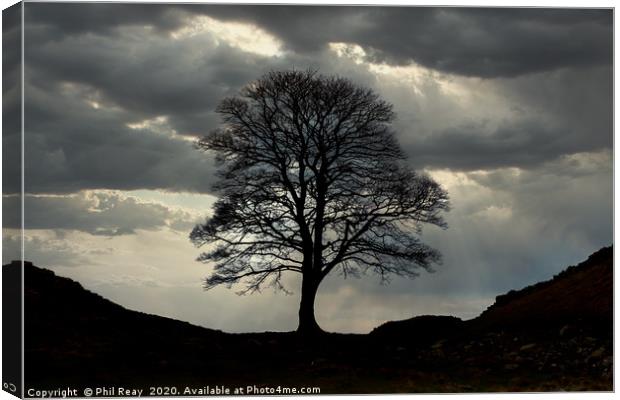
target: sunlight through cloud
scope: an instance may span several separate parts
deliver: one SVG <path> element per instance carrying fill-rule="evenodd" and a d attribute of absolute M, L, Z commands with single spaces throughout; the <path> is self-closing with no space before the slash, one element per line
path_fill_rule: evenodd
<path fill-rule="evenodd" d="M 191 37 L 206 33 L 213 35 L 217 42 L 222 42 L 247 52 L 265 56 L 279 56 L 283 54 L 281 49 L 282 43 L 277 39 L 265 31 L 255 26 L 248 24 L 233 22 L 223 22 L 207 16 L 202 15 L 191 18 L 186 26 L 171 33 L 172 38 L 179 40 L 180 39 Z"/>
<path fill-rule="evenodd" d="M 433 82 L 439 89 L 443 95 L 459 102 L 464 105 L 473 106 L 478 99 L 470 86 L 474 79 L 455 76 L 424 67 L 412 61 L 406 65 L 392 65 L 386 62 L 380 63 L 373 62 L 368 52 L 361 46 L 354 43 L 336 42 L 332 42 L 328 44 L 329 49 L 339 57 L 348 59 L 359 65 L 363 64 L 367 66 L 368 70 L 376 75 L 378 79 L 386 78 L 396 80 L 401 84 L 407 84 L 417 96 L 425 97 L 429 88 L 429 82 Z M 474 84 L 479 84 L 478 79 Z"/>
<path fill-rule="evenodd" d="M 193 142 L 197 139 L 191 136 L 186 136 L 178 134 L 177 130 L 173 129 L 170 124 L 167 116 L 159 116 L 147 119 L 139 121 L 132 123 L 127 123 L 126 126 L 133 130 L 147 130 L 151 132 L 168 136 L 171 138 Z"/>

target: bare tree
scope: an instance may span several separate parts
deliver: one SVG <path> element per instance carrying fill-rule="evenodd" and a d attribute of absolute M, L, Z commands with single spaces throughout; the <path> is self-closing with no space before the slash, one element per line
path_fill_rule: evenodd
<path fill-rule="evenodd" d="M 198 259 L 204 262 L 215 262 L 214 272 L 205 282 L 206 290 L 222 284 L 246 283 L 244 292 L 255 292 L 265 284 L 284 289 L 280 280 L 284 272 L 293 271 L 302 274 L 302 282 L 298 332 L 320 332 L 314 313 L 314 302 L 319 285 L 330 272 L 337 270 L 346 275 L 373 270 L 386 281 L 390 274 L 414 277 L 420 268 L 430 270 L 431 264 L 440 260 L 440 254 L 417 239 L 423 223 L 446 227 L 440 212 L 448 209 L 447 193 L 428 176 L 410 171 L 390 125 L 394 117 L 392 107 L 371 90 L 357 86 L 347 79 L 323 76 L 313 72 L 286 71 L 270 73 L 243 89 L 239 96 L 224 99 L 216 110 L 223 118 L 223 125 L 196 143 L 200 149 L 216 152 L 219 166 L 219 200 L 215 203 L 213 216 L 195 227 L 189 238 L 198 246 L 211 245 Z"/>

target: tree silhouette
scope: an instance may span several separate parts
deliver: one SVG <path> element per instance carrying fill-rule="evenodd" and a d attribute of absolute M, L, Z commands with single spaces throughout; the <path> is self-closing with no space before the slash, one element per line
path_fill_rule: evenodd
<path fill-rule="evenodd" d="M 414 277 L 419 268 L 430 270 L 431 264 L 440 260 L 440 254 L 417 239 L 423 223 L 446 227 L 440 212 L 449 209 L 447 194 L 431 177 L 411 171 L 390 127 L 394 114 L 391 106 L 371 90 L 357 86 L 347 79 L 319 75 L 314 72 L 285 71 L 269 73 L 243 89 L 239 96 L 224 99 L 216 110 L 223 118 L 223 125 L 196 143 L 198 148 L 216 152 L 220 178 L 215 188 L 220 193 L 211 217 L 194 228 L 189 237 L 196 246 L 211 245 L 197 260 L 215 263 L 213 274 L 204 281 L 206 290 L 224 284 L 246 283 L 243 293 L 256 291 L 267 284 L 284 290 L 281 281 L 284 272 L 293 271 L 302 275 L 298 331 L 304 333 L 321 331 L 314 317 L 314 302 L 319 285 L 330 272 L 338 270 L 346 276 L 372 270 L 386 281 L 390 274 Z"/>

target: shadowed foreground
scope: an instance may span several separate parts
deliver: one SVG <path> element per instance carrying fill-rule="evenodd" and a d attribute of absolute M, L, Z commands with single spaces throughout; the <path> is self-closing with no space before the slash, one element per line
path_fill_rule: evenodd
<path fill-rule="evenodd" d="M 324 334 L 311 345 L 304 344 L 295 333 L 270 333 L 230 334 L 194 326 L 188 323 L 128 310 L 82 288 L 78 283 L 33 266 L 26 266 L 25 310 L 26 314 L 25 358 L 26 388 L 53 389 L 63 386 L 79 389 L 98 386 L 121 386 L 144 389 L 147 396 L 150 386 L 174 386 L 181 395 L 187 386 L 195 389 L 220 385 L 231 387 L 319 387 L 322 394 L 337 393 L 485 392 L 506 391 L 611 391 L 613 382 L 613 322 L 613 252 L 611 247 L 598 251 L 586 261 L 559 274 L 552 280 L 501 296 L 478 318 L 467 321 L 452 317 L 425 316 L 383 324 L 368 335 Z M 4 268 L 20 268 L 12 264 Z"/>

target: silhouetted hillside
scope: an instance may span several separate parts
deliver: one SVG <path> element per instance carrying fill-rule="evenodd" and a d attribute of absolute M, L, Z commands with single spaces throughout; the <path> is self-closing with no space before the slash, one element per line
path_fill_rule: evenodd
<path fill-rule="evenodd" d="M 594 253 L 585 261 L 576 266 L 572 266 L 563 271 L 550 280 L 538 283 L 520 290 L 514 290 L 497 297 L 495 302 L 476 319 L 476 323 L 485 326 L 507 326 L 514 327 L 535 324 L 554 325 L 572 323 L 586 323 L 600 325 L 611 330 L 613 319 L 613 247 L 606 247 Z"/>
<path fill-rule="evenodd" d="M 25 269 L 25 295 L 28 318 L 27 323 L 44 325 L 48 324 L 64 330 L 59 322 L 88 324 L 97 335 L 113 333 L 109 330 L 119 328 L 118 333 L 125 333 L 139 328 L 142 332 L 141 340 L 153 337 L 159 339 L 169 335 L 187 334 L 214 335 L 221 334 L 221 331 L 214 331 L 192 325 L 188 323 L 154 315 L 128 310 L 121 306 L 108 300 L 97 294 L 85 289 L 78 283 L 70 279 L 58 276 L 52 271 L 40 268 L 28 263 Z"/>
<path fill-rule="evenodd" d="M 203 363 L 188 355 L 206 348 L 214 339 L 224 336 L 222 332 L 207 329 L 171 319 L 128 310 L 96 294 L 84 289 L 79 283 L 56 275 L 51 271 L 28 265 L 25 269 L 25 326 L 26 374 L 29 379 L 51 381 L 65 375 L 77 380 L 90 379 L 114 382 L 121 376 L 148 366 L 148 370 L 168 370 L 181 366 L 185 369 Z M 20 268 L 17 264 L 8 268 Z"/>
<path fill-rule="evenodd" d="M 388 322 L 374 329 L 371 334 L 395 337 L 403 337 L 407 335 L 424 340 L 430 335 L 437 337 L 446 337 L 458 330 L 461 336 L 464 330 L 479 329 L 501 329 L 508 330 L 521 329 L 528 330 L 568 324 L 586 324 L 611 331 L 613 319 L 613 247 L 605 247 L 594 253 L 585 261 L 576 266 L 571 266 L 550 279 L 518 290 L 512 290 L 505 294 L 497 296 L 495 302 L 474 320 L 462 321 L 456 317 L 440 316 L 420 316 L 405 320 Z"/>
<path fill-rule="evenodd" d="M 374 329 L 370 334 L 379 338 L 383 337 L 388 339 L 402 341 L 406 340 L 414 343 L 417 345 L 425 345 L 436 342 L 438 338 L 445 338 L 460 334 L 464 326 L 464 322 L 460 318 L 449 316 L 440 316 L 424 315 L 401 321 L 390 321 Z"/>
<path fill-rule="evenodd" d="M 612 248 L 606 248 L 594 254 L 586 261 L 559 274 L 554 279 L 503 295 L 478 318 L 468 321 L 446 316 L 425 316 L 383 324 L 368 335 L 327 334 L 309 342 L 293 333 L 263 333 L 229 334 L 170 319 L 128 310 L 85 289 L 79 283 L 28 264 L 25 270 L 25 339 L 26 387 L 51 388 L 67 385 L 77 388 L 98 385 L 128 385 L 145 389 L 151 386 L 174 386 L 180 390 L 211 385 L 273 387 L 321 387 L 321 393 L 379 393 L 594 390 L 611 390 L 613 365 L 611 316 L 613 292 Z M 3 268 L 20 268 L 18 263 Z"/>
<path fill-rule="evenodd" d="M 535 374 L 547 380 L 548 387 L 554 387 L 559 381 L 568 382 L 567 386 L 573 388 L 612 387 L 613 355 L 613 247 L 607 247 L 596 252 L 579 265 L 569 267 L 550 280 L 498 296 L 493 304 L 478 317 L 467 321 L 462 321 L 452 317 L 428 316 L 416 317 L 406 320 L 389 322 L 375 329 L 371 334 L 386 341 L 407 342 L 416 349 L 416 357 L 439 360 L 448 360 L 465 368 L 483 368 L 484 372 L 493 375 L 502 371 L 512 374 L 513 386 L 526 387 L 536 380 Z M 436 341 L 425 349 L 418 349 L 417 343 L 426 343 L 433 334 Z"/>

